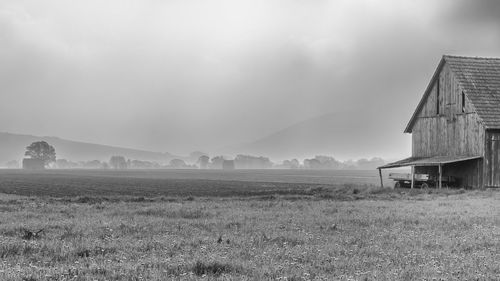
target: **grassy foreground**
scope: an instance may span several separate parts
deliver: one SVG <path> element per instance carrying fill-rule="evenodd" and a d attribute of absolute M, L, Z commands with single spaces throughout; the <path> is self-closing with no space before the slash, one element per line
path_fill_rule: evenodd
<path fill-rule="evenodd" d="M 332 200 L 323 189 L 320 196 L 303 197 L 289 196 L 222 198 L 190 198 L 172 199 L 161 197 L 149 199 L 131 197 L 110 199 L 84 197 L 58 198 L 25 197 L 14 195 L 0 195 L 0 280 L 194 280 L 198 279 L 247 280 L 362 280 L 466 279 L 500 280 L 500 191 L 476 191 L 429 194 L 409 191 L 375 192 L 362 191 L 359 197 L 345 197 L 341 200 Z M 34 231 L 44 229 L 38 237 L 27 237 L 24 228 Z"/>

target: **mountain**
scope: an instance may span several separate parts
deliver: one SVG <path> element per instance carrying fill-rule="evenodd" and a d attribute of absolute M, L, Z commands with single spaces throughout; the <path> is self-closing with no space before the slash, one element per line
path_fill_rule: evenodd
<path fill-rule="evenodd" d="M 177 156 L 167 153 L 155 152 L 104 145 L 89 143 L 67 140 L 56 137 L 42 137 L 29 135 L 15 134 L 0 132 L 0 166 L 11 160 L 21 160 L 24 156 L 27 146 L 33 142 L 44 140 L 54 147 L 56 151 L 56 155 L 58 159 L 65 159 L 73 161 L 78 161 L 103 160 L 108 161 L 111 156 L 116 155 L 120 155 L 130 159 L 134 159 L 146 161 L 154 161 L 160 163 L 166 163 Z"/>
<path fill-rule="evenodd" d="M 330 113 L 302 121 L 264 137 L 248 143 L 228 148 L 227 153 L 240 154 L 264 155 L 274 160 L 281 160 L 295 158 L 311 158 L 317 155 L 325 155 L 332 156 L 338 159 L 353 159 L 377 157 L 382 157 L 386 159 L 397 158 L 411 154 L 410 137 L 402 133 L 405 119 L 383 120 L 381 114 L 365 112 L 345 112 L 343 113 Z"/>

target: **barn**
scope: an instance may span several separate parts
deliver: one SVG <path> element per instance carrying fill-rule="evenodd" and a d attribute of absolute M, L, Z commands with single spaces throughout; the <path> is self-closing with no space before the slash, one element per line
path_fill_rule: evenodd
<path fill-rule="evenodd" d="M 412 135 L 412 156 L 402 160 L 379 167 L 379 172 L 384 169 L 409 166 L 414 174 L 426 174 L 437 179 L 435 185 L 442 187 L 442 178 L 453 178 L 453 186 L 469 188 L 488 187 L 500 187 L 500 58 L 465 57 L 444 55 L 441 60 L 434 74 L 404 131 Z"/>

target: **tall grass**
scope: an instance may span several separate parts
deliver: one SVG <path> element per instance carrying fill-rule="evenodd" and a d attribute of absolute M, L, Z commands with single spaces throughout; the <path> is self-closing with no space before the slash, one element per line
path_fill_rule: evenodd
<path fill-rule="evenodd" d="M 110 197 L 106 200 L 88 200 L 27 197 L 0 195 L 0 280 L 165 280 L 176 279 L 309 280 L 408 280 L 421 279 L 500 280 L 500 218 L 500 194 L 497 190 L 430 193 L 406 190 L 384 191 L 367 186 L 344 186 L 342 191 L 326 188 L 310 190 L 300 199 L 283 195 L 268 197 L 222 199 L 218 198 L 206 198 L 166 200 L 159 198 L 146 198 L 135 200 Z M 23 228 L 31 230 L 45 229 L 38 239 L 22 240 Z"/>

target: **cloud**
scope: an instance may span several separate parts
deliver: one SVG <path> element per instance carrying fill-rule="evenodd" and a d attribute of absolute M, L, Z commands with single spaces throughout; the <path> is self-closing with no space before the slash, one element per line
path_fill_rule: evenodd
<path fill-rule="evenodd" d="M 446 20 L 451 22 L 453 24 L 457 24 L 461 26 L 466 25 L 483 26 L 488 26 L 493 27 L 490 25 L 500 23 L 500 19 L 498 15 L 500 14 L 500 2 L 495 0 L 483 0 L 471 1 L 461 0 L 459 1 L 454 1 L 453 4 L 455 5 L 450 5 L 448 14 L 446 16 Z"/>
<path fill-rule="evenodd" d="M 0 85 L 2 89 L 0 108 L 0 130 L 48 135 L 163 151 L 182 152 L 198 149 L 209 150 L 258 138 L 302 120 L 330 112 L 352 109 L 359 111 L 359 118 L 369 118 L 374 111 L 387 117 L 387 129 L 402 130 L 418 101 L 442 53 L 472 55 L 500 55 L 496 1 L 458 1 L 307 1 L 180 0 L 164 1 L 54 1 L 11 1 L 0 3 Z"/>

